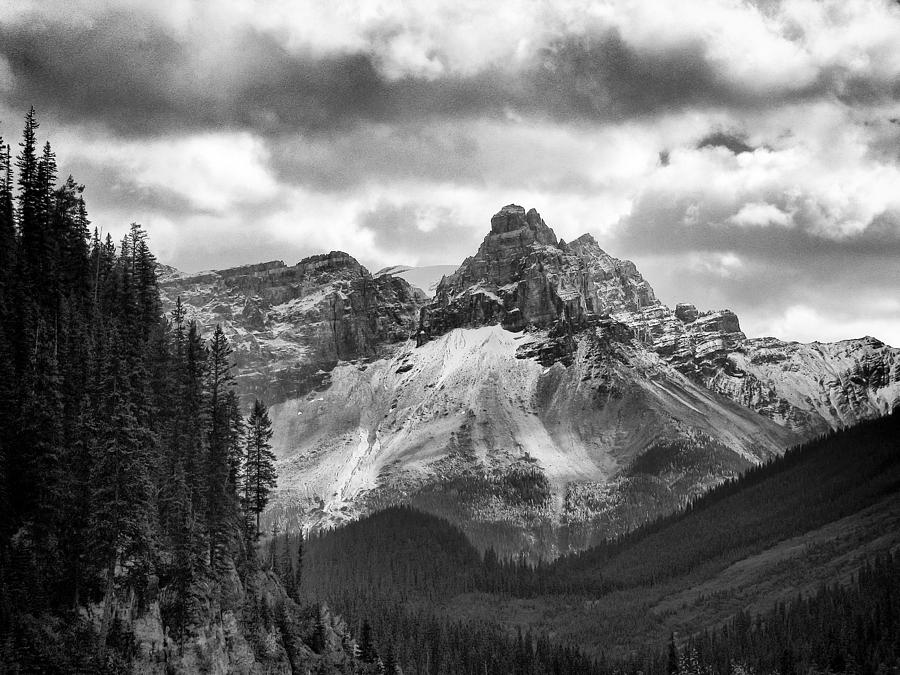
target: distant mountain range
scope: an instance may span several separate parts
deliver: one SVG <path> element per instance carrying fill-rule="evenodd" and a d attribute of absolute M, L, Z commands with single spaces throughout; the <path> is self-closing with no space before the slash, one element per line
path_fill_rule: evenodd
<path fill-rule="evenodd" d="M 478 545 L 554 557 L 671 511 L 710 486 L 809 437 L 888 412 L 900 399 L 900 351 L 870 337 L 833 343 L 802 344 L 769 338 L 747 338 L 731 310 L 701 311 L 689 304 L 663 306 L 633 263 L 609 256 L 589 234 L 567 243 L 559 240 L 537 212 L 510 204 L 497 213 L 479 250 L 458 267 L 388 268 L 372 275 L 347 253 L 333 252 L 288 265 L 278 261 L 191 276 L 165 267 L 159 285 L 169 307 L 180 295 L 191 317 L 208 329 L 220 322 L 236 347 L 239 392 L 246 403 L 258 395 L 271 405 L 280 478 L 278 499 L 269 515 L 296 526 L 335 523 L 392 503 L 411 503 L 457 522 Z"/>

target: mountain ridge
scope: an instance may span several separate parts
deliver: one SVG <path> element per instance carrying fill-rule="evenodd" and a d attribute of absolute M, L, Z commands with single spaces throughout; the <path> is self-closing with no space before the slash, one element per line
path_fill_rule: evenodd
<path fill-rule="evenodd" d="M 588 234 L 561 242 L 536 210 L 508 204 L 496 214 L 478 251 L 438 283 L 431 300 L 388 268 L 373 275 L 343 251 L 307 258 L 291 268 L 280 261 L 189 277 L 166 277 L 160 284 L 168 306 L 185 293 L 190 316 L 207 326 L 223 321 L 238 354 L 238 386 L 245 399 L 262 395 L 271 406 L 282 479 L 278 499 L 268 517 L 303 526 L 332 524 L 391 503 L 421 503 L 457 521 L 483 546 L 505 539 L 511 552 L 525 548 L 550 557 L 630 528 L 675 508 L 704 489 L 811 436 L 887 412 L 900 398 L 900 351 L 872 338 L 811 345 L 745 336 L 733 311 L 700 312 L 693 304 L 664 305 L 632 262 L 614 259 Z M 525 504 L 496 487 L 533 470 L 541 503 Z M 455 504 L 445 492 L 463 485 L 472 500 Z"/>

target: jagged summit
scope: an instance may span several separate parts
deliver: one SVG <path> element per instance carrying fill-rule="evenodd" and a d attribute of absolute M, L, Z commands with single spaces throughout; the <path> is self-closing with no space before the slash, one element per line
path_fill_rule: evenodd
<path fill-rule="evenodd" d="M 519 205 L 507 205 L 492 217 L 490 231 L 474 256 L 466 259 L 455 273 L 445 278 L 436 290 L 434 301 L 421 311 L 421 328 L 428 333 L 440 334 L 453 328 L 498 323 L 511 330 L 520 330 L 528 326 L 547 327 L 561 320 L 580 326 L 594 316 L 622 310 L 635 312 L 658 302 L 652 289 L 630 261 L 621 261 L 606 254 L 589 234 L 568 243 L 560 242 L 535 209 L 527 211 Z"/>
<path fill-rule="evenodd" d="M 491 235 L 504 235 L 515 233 L 524 238 L 533 237 L 533 241 L 543 244 L 557 245 L 557 238 L 552 229 L 547 226 L 536 209 L 532 208 L 527 213 L 523 207 L 513 204 L 504 207 L 491 218 Z"/>

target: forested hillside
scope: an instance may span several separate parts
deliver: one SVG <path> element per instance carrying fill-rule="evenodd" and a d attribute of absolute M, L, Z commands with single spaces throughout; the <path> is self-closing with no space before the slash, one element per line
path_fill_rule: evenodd
<path fill-rule="evenodd" d="M 682 512 L 656 522 L 622 538 L 551 564 L 531 566 L 523 558 L 499 561 L 491 549 L 483 558 L 451 523 L 408 507 L 394 507 L 337 530 L 309 537 L 304 548 L 301 594 L 307 599 L 331 602 L 358 626 L 367 625 L 375 650 L 391 653 L 403 667 L 420 672 L 480 672 L 479 665 L 495 663 L 482 647 L 488 634 L 510 669 L 487 672 L 543 672 L 554 662 L 585 671 L 726 672 L 745 666 L 756 672 L 843 672 L 855 667 L 869 673 L 898 662 L 900 655 L 900 589 L 897 585 L 898 557 L 890 552 L 900 541 L 884 531 L 856 531 L 859 548 L 873 541 L 883 550 L 827 586 L 800 594 L 799 589 L 762 611 L 719 612 L 716 623 L 693 622 L 693 630 L 681 631 L 668 649 L 659 648 L 671 638 L 662 619 L 647 619 L 649 608 L 710 579 L 714 593 L 733 593 L 713 583 L 728 566 L 750 560 L 797 535 L 819 532 L 824 525 L 875 510 L 900 492 L 900 417 L 893 415 L 809 443 L 710 492 Z M 812 566 L 841 565 L 842 548 L 825 540 L 819 545 L 807 544 Z M 627 653 L 616 647 L 617 621 L 634 628 Z M 691 602 L 714 605 L 727 599 L 700 595 Z M 531 616 L 540 618 L 532 631 L 522 629 Z M 900 524 L 885 508 L 887 522 Z"/>
<path fill-rule="evenodd" d="M 155 261 L 143 229 L 134 223 L 119 245 L 90 228 L 82 187 L 71 177 L 59 182 L 51 144 L 38 147 L 36 115 L 31 109 L 15 159 L 8 144 L 0 142 L 0 410 L 0 672 L 122 672 L 132 665 L 140 672 L 195 672 L 199 669 L 265 667 L 353 663 L 352 641 L 328 614 L 331 642 L 315 653 L 305 643 L 307 616 L 256 558 L 256 518 L 273 483 L 264 405 L 253 411 L 248 435 L 231 380 L 231 347 L 220 328 L 210 336 L 201 335 L 196 324 L 186 322 L 180 304 L 168 319 L 161 316 Z"/>
<path fill-rule="evenodd" d="M 576 648 L 528 631 L 511 632 L 493 621 L 448 618 L 442 608 L 457 594 L 475 590 L 483 584 L 481 557 L 464 535 L 447 521 L 408 507 L 393 507 L 338 529 L 308 538 L 303 549 L 301 595 L 307 601 L 327 601 L 345 616 L 363 637 L 360 648 L 397 663 L 407 673 L 596 673 L 604 672 L 599 664 Z"/>
<path fill-rule="evenodd" d="M 659 582 L 672 577 L 697 573 L 698 568 L 714 569 L 756 553 L 776 543 L 857 512 L 900 490 L 900 417 L 897 413 L 831 434 L 788 451 L 785 456 L 749 470 L 741 478 L 716 487 L 681 512 L 644 527 L 624 537 L 557 561 L 546 571 L 554 583 L 592 592 Z"/>

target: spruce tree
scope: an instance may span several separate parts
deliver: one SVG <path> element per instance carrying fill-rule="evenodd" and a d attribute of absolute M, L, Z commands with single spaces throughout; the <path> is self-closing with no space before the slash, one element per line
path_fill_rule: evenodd
<path fill-rule="evenodd" d="M 236 433 L 233 411 L 233 393 L 234 379 L 231 373 L 231 357 L 232 349 L 221 326 L 217 325 L 209 346 L 208 371 L 208 398 L 206 470 L 207 492 L 207 519 L 209 534 L 210 560 L 214 568 L 221 566 L 225 561 L 233 527 L 239 522 L 237 493 L 231 477 L 231 454 Z"/>
<path fill-rule="evenodd" d="M 268 502 L 270 494 L 276 483 L 275 457 L 271 450 L 272 426 L 266 406 L 257 398 L 247 421 L 247 441 L 243 480 L 243 498 L 245 514 L 249 517 L 255 517 L 255 532 L 258 539 L 260 532 L 260 515 Z"/>
<path fill-rule="evenodd" d="M 13 189 L 11 169 L 11 160 L 9 154 L 9 146 L 4 144 L 2 137 L 0 137 L 0 293 L 3 293 L 14 268 L 16 244 L 16 235 L 13 204 Z"/>
<path fill-rule="evenodd" d="M 396 658 L 395 658 L 393 646 L 389 644 L 383 663 L 385 675 L 397 675 L 398 666 Z"/>
<path fill-rule="evenodd" d="M 0 136 L 0 515 L 0 539 L 11 525 L 11 505 L 9 501 L 9 469 L 12 449 L 10 445 L 15 422 L 16 396 L 13 343 L 14 333 L 11 329 L 14 321 L 14 291 L 17 241 L 13 211 L 13 192 L 9 148 Z"/>
<path fill-rule="evenodd" d="M 38 180 L 38 165 L 36 131 L 39 126 L 34 108 L 32 106 L 25 119 L 25 127 L 23 133 L 23 139 L 20 143 L 20 151 L 16 160 L 16 167 L 18 171 L 19 199 L 19 217 L 22 230 L 23 244 L 26 248 L 31 245 L 32 235 L 32 228 L 36 222 L 40 201 L 40 192 Z"/>

